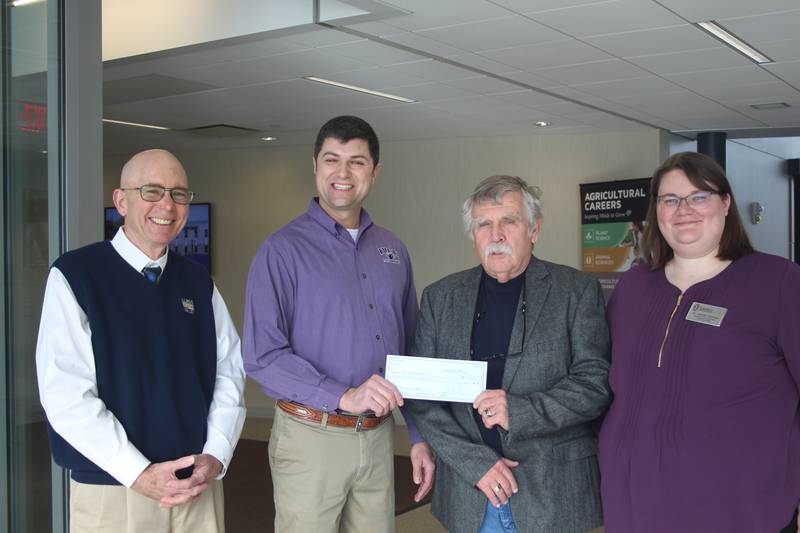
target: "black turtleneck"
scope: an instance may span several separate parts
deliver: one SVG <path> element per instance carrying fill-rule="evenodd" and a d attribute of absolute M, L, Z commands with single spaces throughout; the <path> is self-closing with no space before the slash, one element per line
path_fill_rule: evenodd
<path fill-rule="evenodd" d="M 524 288 L 525 272 L 504 283 L 499 282 L 484 271 L 480 283 L 472 331 L 471 356 L 473 360 L 487 360 L 487 389 L 501 389 L 505 364 L 505 355 L 507 354 L 521 290 Z M 483 424 L 480 413 L 473 409 L 473 415 L 480 430 L 483 441 L 502 456 L 501 438 L 497 427 L 488 430 Z"/>

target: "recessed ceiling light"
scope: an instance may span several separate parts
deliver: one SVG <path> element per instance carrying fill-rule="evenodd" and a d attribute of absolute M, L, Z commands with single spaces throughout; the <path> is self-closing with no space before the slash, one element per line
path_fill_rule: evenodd
<path fill-rule="evenodd" d="M 270 142 L 271 141 L 277 141 L 278 139 L 277 137 L 271 136 L 265 136 L 267 137 L 262 137 L 261 140 L 264 141 Z"/>
<path fill-rule="evenodd" d="M 769 110 L 787 108 L 791 106 L 784 102 L 773 102 L 775 103 L 754 104 L 749 106 L 752 108 L 758 110 Z"/>
<path fill-rule="evenodd" d="M 357 86 L 313 76 L 307 76 L 303 79 L 350 90 L 401 102 L 406 103 L 414 103 L 417 101 L 412 99 L 378 91 L 375 91 Z"/>
<path fill-rule="evenodd" d="M 534 124 L 537 126 L 542 127 L 546 127 L 552 125 L 552 123 L 551 122 L 543 121 L 536 121 Z"/>
<path fill-rule="evenodd" d="M 734 35 L 716 22 L 712 20 L 711 21 L 699 22 L 696 25 L 717 39 L 721 41 L 738 52 L 744 55 L 758 64 L 764 64 L 773 62 L 770 58 L 739 38 Z"/>
<path fill-rule="evenodd" d="M 145 128 L 161 130 L 168 130 L 171 128 L 161 126 L 130 122 L 110 119 L 103 118 L 102 120 L 104 123 L 108 123 Z"/>

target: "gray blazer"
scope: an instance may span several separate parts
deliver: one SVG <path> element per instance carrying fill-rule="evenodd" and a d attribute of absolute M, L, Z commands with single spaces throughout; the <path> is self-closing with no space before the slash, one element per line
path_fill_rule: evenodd
<path fill-rule="evenodd" d="M 574 269 L 532 258 L 526 274 L 526 311 L 523 315 L 519 301 L 502 382 L 509 402 L 509 432 L 500 429 L 504 456 L 521 463 L 513 471 L 520 489 L 510 500 L 516 523 L 522 533 L 579 533 L 602 525 L 594 422 L 604 411 L 611 399 L 607 381 L 610 345 L 601 290 L 596 280 Z M 408 401 L 409 408 L 419 431 L 437 455 L 432 513 L 453 533 L 477 533 L 483 518 L 487 497 L 474 486 L 498 459 L 496 452 L 483 443 L 469 404 L 420 401 Z M 470 338 L 481 272 L 480 266 L 446 277 L 424 289 L 412 355 L 469 360 Z M 527 321 L 527 335 L 523 341 L 523 320 Z"/>

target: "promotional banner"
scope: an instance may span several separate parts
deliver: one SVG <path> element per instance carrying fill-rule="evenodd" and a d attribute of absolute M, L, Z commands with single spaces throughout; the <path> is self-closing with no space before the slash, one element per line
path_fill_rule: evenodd
<path fill-rule="evenodd" d="M 586 184 L 580 185 L 582 209 L 582 270 L 596 274 L 607 298 L 613 290 L 622 272 L 642 262 L 640 245 L 649 198 L 649 190 L 650 178 L 643 178 Z"/>

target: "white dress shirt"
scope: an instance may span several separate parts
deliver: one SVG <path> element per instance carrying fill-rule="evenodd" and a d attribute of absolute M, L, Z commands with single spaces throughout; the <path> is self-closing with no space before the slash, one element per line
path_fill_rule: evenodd
<path fill-rule="evenodd" d="M 36 351 L 36 361 L 41 403 L 54 430 L 78 451 L 125 486 L 130 487 L 150 462 L 128 439 L 124 427 L 98 396 L 95 363 L 91 340 L 91 331 L 87 316 L 78 303 L 63 273 L 53 266 L 47 279 Z M 214 285 L 212 299 L 217 344 L 217 362 L 214 392 L 207 419 L 207 435 L 203 451 L 219 460 L 223 466 L 221 477 L 227 469 L 246 416 L 243 397 L 245 377 L 241 353 L 240 340 L 223 299 Z M 121 228 L 110 242 L 118 254 L 139 273 L 145 266 L 159 266 L 165 270 L 168 253 L 153 261 L 133 244 Z"/>

